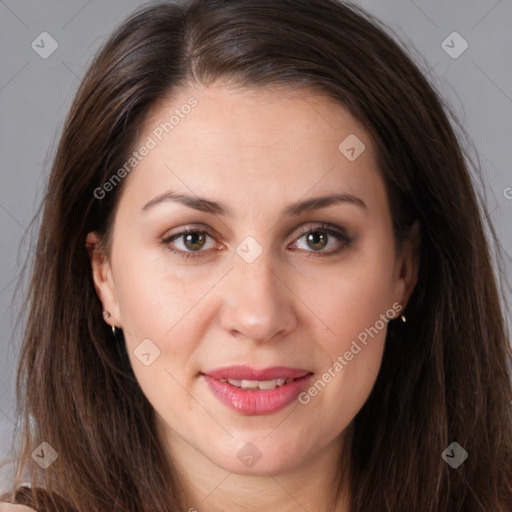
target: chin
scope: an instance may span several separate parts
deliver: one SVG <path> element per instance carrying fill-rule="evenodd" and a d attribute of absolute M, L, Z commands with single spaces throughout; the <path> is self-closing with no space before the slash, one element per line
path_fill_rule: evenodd
<path fill-rule="evenodd" d="M 292 471 L 300 465 L 303 458 L 302 453 L 298 450 L 303 450 L 304 446 L 290 446 L 286 449 L 283 448 L 282 444 L 278 444 L 274 441 L 270 442 L 264 439 L 250 441 L 250 436 L 246 436 L 243 442 L 239 440 L 235 442 L 233 450 L 226 451 L 226 446 L 220 447 L 218 452 L 209 454 L 205 453 L 212 462 L 226 471 L 241 475 L 261 476 L 276 475 Z"/>

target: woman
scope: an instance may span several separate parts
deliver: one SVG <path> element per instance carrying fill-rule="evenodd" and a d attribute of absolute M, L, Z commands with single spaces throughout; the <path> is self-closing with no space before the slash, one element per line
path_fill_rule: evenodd
<path fill-rule="evenodd" d="M 511 353 L 479 204 L 465 157 L 438 97 L 419 70 L 377 22 L 355 7 L 332 0 L 196 0 L 145 7 L 128 19 L 105 44 L 83 80 L 65 126 L 48 185 L 29 299 L 29 313 L 18 378 L 26 428 L 16 483 L 3 500 L 42 511 L 204 511 L 245 510 L 367 512 L 512 511 L 512 464 Z"/>

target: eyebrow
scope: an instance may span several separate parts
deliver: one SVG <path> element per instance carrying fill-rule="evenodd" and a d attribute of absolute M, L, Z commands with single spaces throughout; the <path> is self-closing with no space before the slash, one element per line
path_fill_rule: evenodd
<path fill-rule="evenodd" d="M 192 196 L 184 194 L 180 194 L 169 191 L 156 197 L 143 206 L 142 211 L 146 211 L 159 204 L 166 202 L 176 202 L 197 210 L 207 213 L 225 216 L 233 216 L 233 212 L 228 206 L 221 202 L 217 202 L 196 196 Z M 303 213 L 328 207 L 337 204 L 352 204 L 364 208 L 368 208 L 362 199 L 350 194 L 332 194 L 330 195 L 317 197 L 296 202 L 289 205 L 284 209 L 284 216 L 297 216 Z"/>

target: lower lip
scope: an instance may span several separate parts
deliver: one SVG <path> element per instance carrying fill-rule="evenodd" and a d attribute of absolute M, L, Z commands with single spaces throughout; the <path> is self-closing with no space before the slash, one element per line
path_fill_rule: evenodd
<path fill-rule="evenodd" d="M 283 409 L 295 401 L 300 393 L 306 388 L 311 377 L 311 373 L 273 390 L 247 390 L 235 387 L 226 382 L 222 382 L 206 375 L 203 375 L 212 393 L 220 402 L 234 410 L 243 414 L 250 415 L 260 415 L 271 414 Z"/>

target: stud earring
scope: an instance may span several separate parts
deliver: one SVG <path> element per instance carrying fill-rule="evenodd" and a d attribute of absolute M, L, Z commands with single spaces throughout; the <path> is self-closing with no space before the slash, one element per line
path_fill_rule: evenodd
<path fill-rule="evenodd" d="M 106 310 L 104 310 L 103 313 L 104 318 L 110 318 L 111 316 L 111 314 Z"/>
<path fill-rule="evenodd" d="M 402 323 L 406 323 L 407 320 L 404 314 L 402 314 L 400 318 Z"/>

